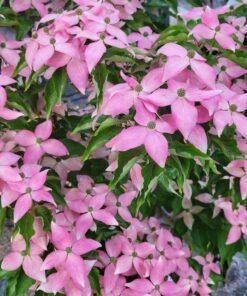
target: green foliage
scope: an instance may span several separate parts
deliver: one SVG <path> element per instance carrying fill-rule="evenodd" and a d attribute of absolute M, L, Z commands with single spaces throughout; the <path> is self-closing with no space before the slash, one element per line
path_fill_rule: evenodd
<path fill-rule="evenodd" d="M 93 69 L 92 76 L 93 82 L 96 90 L 97 98 L 97 108 L 98 110 L 101 106 L 103 99 L 103 95 L 105 84 L 107 81 L 108 76 L 109 72 L 105 64 L 98 64 L 94 70 Z"/>
<path fill-rule="evenodd" d="M 30 239 L 35 233 L 33 226 L 34 220 L 34 216 L 29 212 L 28 212 L 17 222 L 15 226 L 15 230 L 19 232 L 23 237 L 26 243 L 27 249 L 28 251 L 30 244 Z"/>

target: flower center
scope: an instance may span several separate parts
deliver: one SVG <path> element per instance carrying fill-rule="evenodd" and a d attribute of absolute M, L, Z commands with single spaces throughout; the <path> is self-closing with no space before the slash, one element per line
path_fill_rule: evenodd
<path fill-rule="evenodd" d="M 19 174 L 22 179 L 26 178 L 25 177 L 25 174 L 22 172 Z"/>
<path fill-rule="evenodd" d="M 86 189 L 86 193 L 87 195 L 91 195 L 92 191 L 91 189 Z"/>
<path fill-rule="evenodd" d="M 230 106 L 230 110 L 233 112 L 237 111 L 237 105 L 233 104 L 231 105 Z"/>
<path fill-rule="evenodd" d="M 218 26 L 215 28 L 215 32 L 219 32 L 220 30 L 220 26 Z"/>
<path fill-rule="evenodd" d="M 110 18 L 108 17 L 107 16 L 104 20 L 104 21 L 106 24 L 110 24 Z"/>
<path fill-rule="evenodd" d="M 238 32 L 240 30 L 240 26 L 236 25 L 238 26 L 235 27 Z"/>
<path fill-rule="evenodd" d="M 111 263 L 116 264 L 117 260 L 115 257 L 110 257 L 110 261 Z"/>
<path fill-rule="evenodd" d="M 189 50 L 188 52 L 188 56 L 190 59 L 194 58 L 195 54 L 195 53 L 193 50 Z"/>
<path fill-rule="evenodd" d="M 100 33 L 99 37 L 102 41 L 103 40 L 105 39 L 105 35 L 102 33 Z"/>
<path fill-rule="evenodd" d="M 226 71 L 226 66 L 221 66 L 220 70 L 223 72 Z"/>
<path fill-rule="evenodd" d="M 185 90 L 181 88 L 182 89 L 178 89 L 177 91 L 177 95 L 180 97 L 184 97 L 185 95 Z"/>
<path fill-rule="evenodd" d="M 133 257 L 137 257 L 137 253 L 134 251 L 132 254 Z"/>
<path fill-rule="evenodd" d="M 148 122 L 147 126 L 148 128 L 153 130 L 154 128 L 155 130 L 156 124 L 154 121 L 149 121 L 151 122 Z"/>
<path fill-rule="evenodd" d="M 88 209 L 88 213 L 89 211 L 90 213 L 93 212 L 93 207 L 89 207 Z"/>
<path fill-rule="evenodd" d="M 143 87 L 139 84 L 135 87 L 135 91 L 139 93 L 143 90 Z"/>
<path fill-rule="evenodd" d="M 55 38 L 51 38 L 49 42 L 50 42 L 51 45 L 54 45 L 56 42 Z"/>
<path fill-rule="evenodd" d="M 158 291 L 160 288 L 160 287 L 157 283 L 155 286 L 154 284 L 154 289 Z"/>
<path fill-rule="evenodd" d="M 150 260 L 154 259 L 153 258 L 153 255 L 151 253 L 150 256 L 149 254 L 147 258 Z"/>
<path fill-rule="evenodd" d="M 118 201 L 116 204 L 117 207 L 121 207 L 121 202 Z"/>
<path fill-rule="evenodd" d="M 40 145 L 42 143 L 42 139 L 41 138 L 37 138 L 36 141 L 36 143 Z"/>
<path fill-rule="evenodd" d="M 7 47 L 6 46 L 6 45 L 3 41 L 1 44 L 0 42 L 0 47 L 3 48 Z"/>
<path fill-rule="evenodd" d="M 46 27 L 42 30 L 44 30 L 44 32 L 48 34 L 49 32 L 49 28 Z"/>
<path fill-rule="evenodd" d="M 32 190 L 29 186 L 27 189 L 26 187 L 26 193 L 29 194 L 33 191 Z"/>
<path fill-rule="evenodd" d="M 82 16 L 82 10 L 81 9 L 77 9 L 76 11 L 76 15 L 80 16 L 81 14 Z"/>
<path fill-rule="evenodd" d="M 72 253 L 72 248 L 71 247 L 67 247 L 65 250 L 68 254 L 71 253 Z"/>
<path fill-rule="evenodd" d="M 38 37 L 38 35 L 35 31 L 32 35 L 33 40 L 34 39 L 37 39 Z"/>
<path fill-rule="evenodd" d="M 147 32 L 144 32 L 143 36 L 146 37 L 150 36 L 149 35 Z"/>
<path fill-rule="evenodd" d="M 163 250 L 161 252 L 160 250 L 160 255 L 163 256 L 165 255 L 163 254 L 165 254 Z"/>
<path fill-rule="evenodd" d="M 188 278 L 190 281 L 194 279 L 192 278 L 194 277 L 190 276 Z"/>

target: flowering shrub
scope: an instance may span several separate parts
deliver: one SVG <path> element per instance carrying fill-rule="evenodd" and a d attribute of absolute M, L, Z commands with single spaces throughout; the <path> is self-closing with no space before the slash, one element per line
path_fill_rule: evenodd
<path fill-rule="evenodd" d="M 183 14 L 178 14 L 176 2 L 170 1 L 170 12 L 178 23 L 165 28 L 144 10 L 146 4 L 137 0 L 123 1 L 119 0 L 105 1 L 84 0 L 64 1 L 31 0 L 27 1 L 15 0 L 1 8 L 0 26 L 10 26 L 16 31 L 16 40 L 9 40 L 1 32 L 0 39 L 1 72 L 0 77 L 0 185 L 1 199 L 0 220 L 2 229 L 6 219 L 13 221 L 11 251 L 2 259 L 0 279 L 8 279 L 7 295 L 22 296 L 31 288 L 35 295 L 92 295 L 115 296 L 163 295 L 167 296 L 210 295 L 217 287 L 236 251 L 246 255 L 247 213 L 246 207 L 247 189 L 247 85 L 245 78 L 247 71 L 247 55 L 244 43 L 247 30 L 245 2 L 233 7 L 224 6 L 219 9 L 196 7 Z M 71 104 L 71 98 L 63 100 L 69 88 L 88 96 L 88 104 L 78 109 Z"/>

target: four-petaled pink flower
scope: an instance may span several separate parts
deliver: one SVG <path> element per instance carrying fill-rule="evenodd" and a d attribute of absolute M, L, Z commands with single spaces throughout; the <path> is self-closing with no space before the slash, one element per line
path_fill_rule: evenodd
<path fill-rule="evenodd" d="M 36 126 L 34 133 L 28 130 L 23 130 L 17 133 L 15 140 L 20 146 L 27 147 L 25 152 L 24 159 L 24 163 L 37 163 L 40 159 L 44 153 L 50 154 L 54 156 L 64 156 L 68 154 L 68 151 L 64 144 L 58 140 L 54 139 L 48 139 L 51 135 L 52 131 L 52 121 L 48 120 Z"/>
<path fill-rule="evenodd" d="M 210 253 L 208 253 L 205 258 L 201 256 L 194 256 L 193 259 L 197 261 L 201 266 L 202 264 L 203 270 L 203 275 L 205 280 L 209 279 L 210 273 L 212 271 L 217 274 L 220 274 L 220 270 L 219 266 L 215 263 L 213 262 L 214 258 L 214 256 Z"/>
<path fill-rule="evenodd" d="M 56 248 L 56 250 L 50 253 L 45 259 L 41 268 L 41 270 L 50 270 L 48 269 L 63 267 L 63 269 L 67 271 L 68 274 L 76 284 L 83 288 L 85 285 L 87 278 L 87 273 L 84 261 L 80 256 L 100 247 L 102 245 L 93 239 L 83 238 L 77 241 L 73 233 L 70 233 L 60 226 L 52 222 L 52 242 Z"/>

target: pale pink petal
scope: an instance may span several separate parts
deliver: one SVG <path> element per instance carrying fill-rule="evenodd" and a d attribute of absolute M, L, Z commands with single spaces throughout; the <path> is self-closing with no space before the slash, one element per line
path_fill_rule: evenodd
<path fill-rule="evenodd" d="M 18 252 L 11 252 L 4 256 L 1 266 L 2 269 L 4 270 L 8 270 L 10 271 L 18 269 L 22 264 L 23 260 L 23 256 Z"/>
<path fill-rule="evenodd" d="M 240 113 L 235 112 L 232 114 L 232 118 L 237 130 L 243 137 L 247 138 L 247 117 L 244 115 Z"/>
<path fill-rule="evenodd" d="M 38 256 L 34 255 L 30 256 L 25 256 L 23 262 L 23 269 L 27 276 L 28 276 L 38 281 L 45 282 L 46 280 L 45 275 L 45 271 L 43 271 L 42 272 L 41 267 L 43 263 L 42 259 Z"/>
<path fill-rule="evenodd" d="M 72 252 L 76 254 L 77 255 L 82 255 L 87 253 L 100 247 L 101 247 L 101 244 L 98 242 L 92 239 L 83 238 L 75 242 L 72 247 Z"/>
<path fill-rule="evenodd" d="M 47 270 L 58 267 L 59 265 L 63 265 L 64 264 L 67 257 L 67 253 L 64 251 L 62 251 L 56 250 L 47 255 L 42 265 L 41 270 Z"/>
<path fill-rule="evenodd" d="M 230 244 L 234 243 L 240 239 L 241 237 L 241 230 L 239 226 L 232 226 L 228 234 L 227 240 L 226 243 L 227 245 Z"/>
<path fill-rule="evenodd" d="M 40 48 L 36 53 L 35 58 L 34 56 L 33 67 L 34 71 L 35 71 L 39 70 L 42 66 L 46 65 L 46 64 L 51 57 L 53 56 L 54 52 L 54 47 L 50 45 L 48 45 Z"/>
<path fill-rule="evenodd" d="M 114 225 L 114 226 L 118 225 L 118 223 L 114 217 L 113 215 L 108 212 L 106 211 L 108 210 L 96 210 L 98 211 L 94 211 L 93 214 L 94 219 L 100 221 L 105 224 L 110 225 Z"/>
<path fill-rule="evenodd" d="M 227 125 L 231 125 L 232 123 L 232 118 L 230 112 L 226 111 L 217 111 L 214 115 L 213 121 L 217 131 L 219 137 L 221 135 L 224 129 Z"/>
<path fill-rule="evenodd" d="M 188 137 L 188 141 L 194 145 L 197 148 L 204 153 L 208 152 L 207 151 L 207 136 L 203 127 L 199 125 L 196 125 L 192 130 Z"/>
<path fill-rule="evenodd" d="M 143 295 L 151 292 L 154 288 L 153 284 L 148 280 L 146 279 L 137 279 L 131 282 L 126 284 L 127 287 L 131 288 L 131 289 L 140 293 L 143 293 Z"/>
<path fill-rule="evenodd" d="M 56 248 L 60 250 L 64 250 L 72 246 L 71 236 L 70 235 L 66 229 L 60 226 L 55 223 L 52 223 L 51 227 L 52 229 L 52 241 Z"/>
<path fill-rule="evenodd" d="M 78 88 L 79 91 L 83 94 L 85 94 L 86 87 L 88 82 L 88 70 L 85 62 L 82 61 L 78 59 L 71 59 L 69 63 L 67 65 L 67 72 L 70 79 L 74 86 Z"/>
<path fill-rule="evenodd" d="M 146 138 L 144 143 L 145 147 L 146 150 L 149 155 L 159 166 L 164 167 L 165 165 L 168 154 L 168 144 L 166 138 L 161 134 L 155 131 L 151 131 L 153 132 L 149 132 Z"/>
<path fill-rule="evenodd" d="M 216 73 L 215 69 L 206 63 L 204 62 L 198 61 L 194 59 L 190 61 L 190 64 L 192 69 L 199 78 L 208 86 L 212 88 L 214 87 L 216 79 Z"/>
<path fill-rule="evenodd" d="M 164 66 L 163 71 L 162 83 L 172 78 L 183 71 L 189 64 L 189 59 L 187 58 L 183 58 L 178 56 L 174 56 L 172 57 L 168 57 L 168 59 Z"/>
<path fill-rule="evenodd" d="M 27 164 L 34 164 L 38 162 L 38 161 L 44 153 L 44 151 L 40 145 L 36 144 L 33 145 L 28 147 L 25 152 L 24 157 L 24 162 Z"/>
<path fill-rule="evenodd" d="M 52 130 L 52 124 L 51 120 L 48 120 L 36 126 L 34 134 L 35 134 L 36 138 L 38 138 L 42 140 L 46 140 L 51 136 Z"/>
<path fill-rule="evenodd" d="M 167 56 L 167 57 L 174 56 L 178 56 L 184 58 L 187 56 L 187 50 L 183 47 L 175 43 L 167 43 L 161 47 L 157 52 L 157 54 L 161 54 L 161 53 Z"/>
<path fill-rule="evenodd" d="M 161 66 L 160 68 L 156 68 L 149 71 L 143 78 L 141 82 L 141 85 L 144 91 L 149 93 L 155 90 L 160 87 L 163 83 L 162 77 L 163 69 Z"/>
<path fill-rule="evenodd" d="M 240 190 L 242 199 L 246 199 L 247 197 L 247 175 L 246 175 L 240 179 Z"/>
<path fill-rule="evenodd" d="M 23 113 L 16 111 L 11 110 L 7 108 L 2 108 L 0 111 L 0 117 L 1 117 L 6 120 L 13 120 L 22 116 L 23 116 Z"/>
<path fill-rule="evenodd" d="M 14 10 L 17 12 L 21 12 L 26 10 L 30 8 L 31 6 L 31 0 L 14 0 L 12 4 L 11 5 L 11 6 L 13 9 Z"/>
<path fill-rule="evenodd" d="M 21 157 L 11 152 L 0 152 L 0 166 L 10 166 L 16 164 L 17 162 L 20 158 Z"/>
<path fill-rule="evenodd" d="M 38 289 L 47 293 L 51 293 L 55 294 L 59 292 L 61 292 L 62 288 L 67 284 L 68 280 L 68 275 L 66 271 L 63 270 L 53 273 L 47 277 L 47 279 L 45 283 L 41 283 L 41 284 Z"/>
<path fill-rule="evenodd" d="M 68 151 L 66 147 L 63 143 L 58 140 L 54 139 L 49 139 L 47 140 L 41 144 L 44 151 L 49 154 L 56 156 L 60 156 L 58 157 L 64 156 L 68 154 Z"/>
<path fill-rule="evenodd" d="M 30 196 L 31 195 L 26 194 L 24 195 L 23 195 L 19 198 L 18 199 L 15 205 L 14 212 L 14 221 L 15 223 L 23 217 L 28 211 L 31 208 L 32 204 L 32 200 Z"/>
<path fill-rule="evenodd" d="M 89 214 L 84 214 L 79 217 L 76 222 L 76 234 L 77 238 L 81 238 L 88 230 L 90 228 L 93 226 L 93 219 L 91 215 Z"/>
<path fill-rule="evenodd" d="M 23 130 L 19 132 L 18 132 L 15 138 L 15 142 L 20 145 L 25 147 L 27 146 L 34 145 L 36 142 L 36 138 L 34 133 L 28 130 Z"/>
<path fill-rule="evenodd" d="M 234 40 L 230 37 L 226 35 L 221 33 L 217 33 L 215 38 L 218 43 L 225 49 L 229 49 L 230 50 L 235 51 L 236 46 Z"/>
<path fill-rule="evenodd" d="M 87 277 L 85 266 L 83 260 L 80 256 L 75 255 L 71 253 L 67 255 L 69 256 L 68 257 L 66 261 L 66 268 L 69 274 L 75 283 L 79 285 L 80 287 L 84 287 L 85 285 L 86 275 Z"/>
<path fill-rule="evenodd" d="M 99 41 L 88 44 L 85 51 L 85 58 L 89 73 L 91 73 L 91 72 L 98 63 L 102 57 L 105 52 L 106 52 L 106 48 L 103 42 L 104 41 L 99 40 Z"/>
<path fill-rule="evenodd" d="M 116 266 L 115 274 L 123 274 L 131 269 L 132 265 L 132 261 L 133 261 L 131 256 L 122 255 L 122 256 L 118 258 Z"/>

